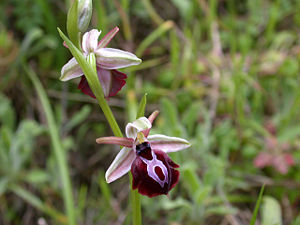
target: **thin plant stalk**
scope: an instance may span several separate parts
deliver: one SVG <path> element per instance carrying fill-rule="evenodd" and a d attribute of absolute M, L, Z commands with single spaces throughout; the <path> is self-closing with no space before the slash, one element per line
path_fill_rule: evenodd
<path fill-rule="evenodd" d="M 141 210 L 140 197 L 137 191 L 130 188 L 130 195 L 132 210 L 132 217 L 133 225 L 141 225 Z M 108 107 L 107 109 L 111 111 L 105 99 L 102 94 L 101 96 L 99 92 L 97 97 L 96 93 L 95 95 L 102 110 L 103 110 L 102 106 L 107 107 Z M 96 72 L 95 54 L 90 54 L 87 61 L 88 61 L 91 66 L 92 66 L 94 71 Z M 129 173 L 129 178 L 131 186 L 132 186 L 132 182 L 133 178 L 131 173 Z M 100 90 L 98 89 L 93 90 L 93 88 L 92 88 L 93 93 L 97 92 Z M 115 134 L 115 136 L 119 135 L 119 137 L 123 137 L 118 134 Z M 129 121 L 134 120 L 134 118 L 133 118 Z M 111 116 L 113 117 L 113 115 L 111 112 Z M 108 121 L 111 118 L 107 118 Z M 99 86 L 100 84 L 98 80 Z M 135 115 L 137 115 L 136 112 Z M 102 88 L 101 91 L 103 93 L 102 91 Z"/>
<path fill-rule="evenodd" d="M 133 119 L 138 118 L 144 116 L 145 112 L 146 100 L 146 93 L 143 97 L 137 110 L 136 95 L 134 86 L 135 86 L 134 80 L 135 82 L 135 74 L 136 73 L 132 72 L 127 81 L 127 112 L 129 120 L 130 121 L 135 120 Z M 131 188 L 130 194 L 130 198 L 132 209 L 132 215 L 133 225 L 141 225 L 142 223 L 141 202 L 140 196 L 136 189 L 135 191 Z M 132 175 L 130 172 L 129 176 L 131 187 L 132 185 Z"/>
<path fill-rule="evenodd" d="M 69 49 L 76 60 L 80 66 L 88 82 L 89 86 L 97 99 L 98 103 L 104 114 L 115 136 L 120 137 L 124 137 L 110 108 L 104 96 L 102 88 L 100 82 L 98 78 L 96 67 L 96 62 L 95 55 L 92 53 L 88 56 L 86 60 L 82 53 L 78 50 L 70 40 L 64 35 L 62 31 L 58 28 L 59 33 L 62 38 L 66 43 L 68 45 Z M 137 191 L 131 189 L 130 195 L 132 198 L 133 225 L 141 225 L 141 212 L 140 199 L 139 195 Z M 130 182 L 132 182 L 132 176 L 130 173 Z"/>
<path fill-rule="evenodd" d="M 252 217 L 249 225 L 255 225 L 255 224 L 257 217 L 258 212 L 263 196 L 265 185 L 266 184 L 264 184 L 261 189 L 257 200 L 256 202 L 255 209 L 254 209 Z"/>
<path fill-rule="evenodd" d="M 72 225 L 76 225 L 75 211 L 73 198 L 72 193 L 72 188 L 70 175 L 68 169 L 67 163 L 66 152 L 60 140 L 58 128 L 57 128 L 54 117 L 49 100 L 45 91 L 42 85 L 37 76 L 32 69 L 28 68 L 24 62 L 23 67 L 26 73 L 32 82 L 37 92 L 39 98 L 42 104 L 45 113 L 51 139 L 52 145 L 53 145 L 54 153 L 58 166 L 58 168 L 61 178 L 63 193 L 64 202 L 67 215 L 68 219 L 68 224 Z"/>
<path fill-rule="evenodd" d="M 132 210 L 132 219 L 133 225 L 141 225 L 141 203 L 140 196 L 137 191 L 130 188 L 130 199 Z M 134 119 L 139 116 L 137 116 L 136 104 L 136 100 L 134 90 L 133 91 L 130 87 L 130 85 L 128 85 L 127 96 L 127 110 L 129 121 L 135 120 Z M 133 178 L 131 172 L 129 175 L 129 178 L 131 186 L 132 187 Z M 130 74 L 133 76 L 128 77 L 129 81 L 134 78 L 134 74 Z M 128 82 L 128 84 L 130 83 L 132 82 Z"/>
<path fill-rule="evenodd" d="M 137 190 L 134 190 L 131 188 L 130 196 L 132 208 L 132 215 L 133 225 L 141 225 L 142 223 L 141 205 L 141 201 L 140 197 L 141 197 Z M 145 94 L 142 99 L 140 103 L 139 107 L 136 114 L 136 118 L 138 118 L 144 116 L 145 112 L 146 100 L 146 94 Z M 129 175 L 130 181 L 131 187 L 133 178 L 131 173 Z M 129 115 L 132 114 L 134 113 L 129 113 Z M 135 104 L 135 101 L 132 103 Z M 130 102 L 130 99 L 129 100 Z"/>
<path fill-rule="evenodd" d="M 141 225 L 142 223 L 141 218 L 141 202 L 139 192 L 138 194 L 137 190 L 132 190 L 134 189 L 130 188 L 130 197 L 132 212 L 132 224 L 135 225 Z M 131 187 L 132 185 L 133 178 L 131 173 L 129 173 L 129 176 Z"/>

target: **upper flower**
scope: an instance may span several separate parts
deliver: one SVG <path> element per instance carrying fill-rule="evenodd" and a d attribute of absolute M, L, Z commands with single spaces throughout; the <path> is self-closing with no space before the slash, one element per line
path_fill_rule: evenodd
<path fill-rule="evenodd" d="M 117 49 L 111 48 L 106 48 L 107 45 L 115 35 L 120 28 L 116 27 L 106 35 L 98 42 L 101 31 L 94 29 L 84 34 L 82 40 L 82 48 L 84 56 L 87 57 L 91 53 L 95 54 L 96 60 L 97 70 L 98 76 L 104 92 L 105 97 L 109 97 L 115 95 L 122 87 L 125 83 L 124 79 L 128 77 L 123 73 L 115 70 L 117 69 L 124 68 L 129 66 L 141 64 L 141 60 L 133 54 L 129 52 Z M 81 68 L 74 57 L 70 61 L 64 65 L 61 71 L 61 75 L 60 80 L 65 81 L 82 76 L 83 72 Z M 94 97 L 90 89 L 84 76 L 83 76 L 81 81 L 79 87 L 84 93 L 88 94 L 93 97 Z"/>
<path fill-rule="evenodd" d="M 172 161 L 166 153 L 171 152 L 179 151 L 189 147 L 190 145 L 187 141 L 181 138 L 167 136 L 158 134 L 154 135 L 148 135 L 153 121 L 158 114 L 156 110 L 149 118 L 142 117 L 131 123 L 128 123 L 126 127 L 126 134 L 127 138 L 111 137 L 103 137 L 96 140 L 98 144 L 114 144 L 124 146 L 113 161 L 106 173 L 106 181 L 109 183 L 114 181 L 124 175 L 131 169 L 133 177 L 133 189 L 137 188 L 139 193 L 149 197 L 153 197 L 162 194 L 166 194 L 177 184 L 179 177 L 179 171 L 176 170 L 179 166 Z"/>

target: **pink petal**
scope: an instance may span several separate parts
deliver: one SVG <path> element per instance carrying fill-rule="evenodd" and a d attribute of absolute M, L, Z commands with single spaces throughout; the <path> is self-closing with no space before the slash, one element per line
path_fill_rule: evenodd
<path fill-rule="evenodd" d="M 159 112 L 160 111 L 156 110 L 148 117 L 148 119 L 151 123 L 151 125 L 157 116 L 158 116 Z"/>
<path fill-rule="evenodd" d="M 98 44 L 98 48 L 103 48 L 107 46 L 107 45 L 116 34 L 119 30 L 119 29 L 120 28 L 116 27 L 114 28 L 102 38 Z"/>
<path fill-rule="evenodd" d="M 285 154 L 281 155 L 275 156 L 272 162 L 273 166 L 277 169 L 276 170 L 282 174 L 286 174 L 291 166 L 295 163 L 293 158 L 291 154 Z"/>
<path fill-rule="evenodd" d="M 254 166 L 258 168 L 263 168 L 271 164 L 273 159 L 273 157 L 269 154 L 264 152 L 260 152 L 258 156 L 257 155 L 255 159 L 254 160 Z"/>
<path fill-rule="evenodd" d="M 125 147 L 121 149 L 121 150 L 117 155 L 116 157 L 106 172 L 105 176 L 106 178 L 107 183 L 110 183 L 121 177 L 127 173 L 130 170 L 132 163 L 136 157 L 135 153 L 134 152 L 131 148 L 127 148 Z"/>
<path fill-rule="evenodd" d="M 272 161 L 272 163 L 276 170 L 282 174 L 286 174 L 287 173 L 290 166 L 286 163 L 285 158 L 283 156 L 279 155 L 280 156 L 275 156 Z"/>
<path fill-rule="evenodd" d="M 127 76 L 126 74 L 116 70 L 112 70 L 98 69 L 98 76 L 103 89 L 103 91 L 105 95 L 105 97 L 112 97 L 116 95 L 122 88 L 126 83 L 125 78 L 126 80 Z"/>
<path fill-rule="evenodd" d="M 63 45 L 64 47 L 69 48 L 65 41 L 64 40 Z"/>
<path fill-rule="evenodd" d="M 157 116 L 158 116 L 159 112 L 158 110 L 154 111 L 148 118 L 148 120 L 150 121 L 151 125 Z M 148 136 L 151 129 L 152 128 L 145 130 L 144 129 L 143 133 L 146 138 Z"/>
<path fill-rule="evenodd" d="M 126 80 L 127 76 L 126 74 L 121 72 L 117 70 L 112 70 L 112 78 L 113 76 L 112 85 L 110 91 L 109 97 L 115 96 L 122 88 L 126 83 L 125 78 Z"/>
<path fill-rule="evenodd" d="M 102 138 L 97 138 L 96 141 L 98 144 L 114 144 L 122 146 L 131 148 L 133 144 L 134 140 L 132 138 L 116 137 L 100 137 Z"/>
<path fill-rule="evenodd" d="M 166 153 L 179 151 L 187 148 L 191 146 L 190 145 L 189 142 L 184 139 L 176 137 L 170 137 L 165 135 L 157 134 L 155 135 L 151 135 L 147 138 L 151 145 L 151 148 L 154 149 L 158 149 Z"/>
<path fill-rule="evenodd" d="M 102 87 L 103 92 L 105 97 L 108 97 L 110 92 L 110 90 L 112 83 L 112 75 L 110 70 L 107 70 L 98 68 L 97 70 L 98 76 L 99 79 Z"/>
<path fill-rule="evenodd" d="M 96 29 L 92 29 L 91 31 L 87 32 L 83 35 L 82 42 L 82 48 L 85 53 L 95 52 L 97 49 L 98 43 L 98 39 L 100 35 L 101 31 L 99 31 Z"/>
<path fill-rule="evenodd" d="M 115 96 L 122 88 L 126 83 L 125 79 L 127 78 L 126 74 L 123 73 L 116 70 L 106 70 L 97 68 L 98 76 L 103 89 L 104 95 L 106 98 Z M 89 86 L 87 81 L 85 77 L 83 76 L 78 86 L 78 90 L 79 88 L 83 93 L 95 98 L 95 96 Z"/>
<path fill-rule="evenodd" d="M 290 154 L 284 154 L 284 156 L 286 163 L 290 166 L 295 165 L 295 162 L 293 156 Z"/>

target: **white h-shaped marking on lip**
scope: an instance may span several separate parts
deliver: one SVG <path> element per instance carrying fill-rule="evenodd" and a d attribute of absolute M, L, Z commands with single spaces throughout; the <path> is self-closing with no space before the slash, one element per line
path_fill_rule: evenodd
<path fill-rule="evenodd" d="M 153 160 L 148 160 L 142 157 L 140 157 L 145 164 L 147 165 L 147 169 L 148 175 L 152 178 L 157 182 L 159 183 L 162 188 L 163 188 L 165 183 L 167 183 L 168 179 L 168 171 L 166 167 L 163 163 L 162 161 L 158 160 L 156 156 L 152 150 L 151 149 L 152 159 Z M 160 178 L 155 171 L 155 168 L 158 167 L 161 169 L 164 176 L 164 180 L 161 180 Z"/>

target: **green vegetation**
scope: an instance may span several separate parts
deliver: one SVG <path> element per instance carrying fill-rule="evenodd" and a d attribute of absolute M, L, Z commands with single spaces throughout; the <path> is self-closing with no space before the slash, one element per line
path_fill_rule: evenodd
<path fill-rule="evenodd" d="M 121 29 L 108 46 L 131 51 L 143 60 L 142 64 L 121 70 L 128 75 L 126 86 L 119 94 L 108 101 L 121 128 L 138 115 L 148 115 L 155 110 L 161 111 L 151 131 L 188 139 L 192 145 L 189 149 L 169 156 L 180 166 L 181 177 L 179 183 L 169 195 L 152 198 L 141 197 L 143 224 L 182 224 L 186 225 L 211 224 L 260 224 L 265 225 L 300 224 L 299 208 L 300 194 L 300 87 L 300 45 L 299 38 L 300 16 L 300 0 L 224 0 L 173 0 L 169 1 L 131 0 L 93 0 L 94 9 L 91 27 L 102 29 L 102 35 L 117 25 Z M 95 138 L 113 135 L 96 101 L 77 90 L 78 78 L 65 83 L 59 80 L 61 68 L 71 57 L 57 31 L 57 26 L 67 35 L 67 13 L 72 1 L 46 0 L 5 0 L 0 2 L 0 224 L 42 224 L 42 219 L 48 224 L 131 224 L 132 216 L 128 202 L 130 198 L 129 177 L 125 176 L 110 184 L 105 183 L 104 173 L 119 150 L 108 145 L 96 145 Z M 140 215 L 134 215 L 138 221 Z"/>

